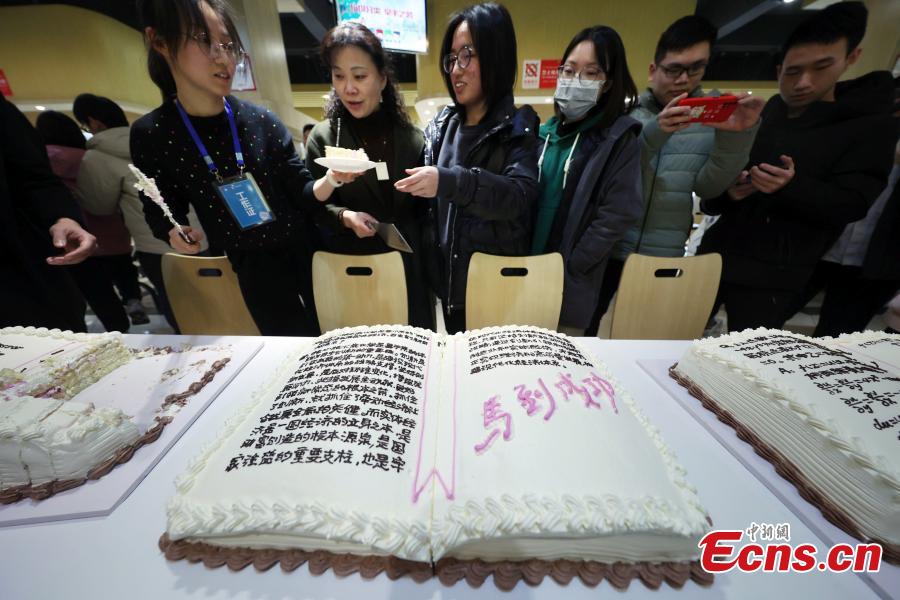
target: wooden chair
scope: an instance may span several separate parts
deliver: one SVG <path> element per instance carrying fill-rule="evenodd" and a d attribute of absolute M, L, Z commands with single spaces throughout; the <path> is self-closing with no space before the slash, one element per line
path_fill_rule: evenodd
<path fill-rule="evenodd" d="M 408 305 L 404 267 L 400 253 L 395 251 L 376 255 L 346 255 L 319 251 L 314 254 L 312 270 L 314 295 L 320 327 L 323 333 L 337 328 L 364 325 L 395 324 L 403 325 L 408 324 Z"/>
<path fill-rule="evenodd" d="M 562 301 L 564 271 L 562 258 L 559 253 L 521 257 L 508 257 L 474 253 L 469 264 L 466 292 L 466 328 L 470 330 L 492 326 L 509 325 L 531 325 L 552 330 L 557 329 Z"/>
<path fill-rule="evenodd" d="M 161 268 L 168 298 L 177 322 L 182 334 L 207 335 L 261 335 L 245 304 L 236 276 L 227 257 L 201 257 L 167 253 L 162 257 Z"/>
<path fill-rule="evenodd" d="M 721 256 L 717 254 L 675 258 L 655 257 L 632 254 L 626 261 L 612 314 L 611 339 L 695 339 L 701 336 L 708 321 L 718 290 L 722 266 Z"/>

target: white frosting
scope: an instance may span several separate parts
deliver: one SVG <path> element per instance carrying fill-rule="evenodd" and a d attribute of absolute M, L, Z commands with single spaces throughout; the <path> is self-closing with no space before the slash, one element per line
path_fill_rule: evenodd
<path fill-rule="evenodd" d="M 335 330 L 314 343 L 326 348 L 336 336 L 348 333 L 372 333 L 371 341 L 418 345 L 393 338 L 391 333 L 418 332 L 428 336 L 429 371 L 424 388 L 415 396 L 420 411 L 407 467 L 400 473 L 385 473 L 353 465 L 269 464 L 225 471 L 272 407 L 288 380 L 315 367 L 301 362 L 314 345 L 296 352 L 232 419 L 214 443 L 205 449 L 176 482 L 176 494 L 168 506 L 169 537 L 229 546 L 322 549 L 359 554 L 388 554 L 411 560 L 435 561 L 443 556 L 478 557 L 490 560 L 532 558 L 589 558 L 606 561 L 687 560 L 697 557 L 697 542 L 707 530 L 706 513 L 670 451 L 618 383 L 600 363 L 563 369 L 578 381 L 592 373 L 608 381 L 615 391 L 617 414 L 608 400 L 598 400 L 600 407 L 587 407 L 582 400 L 558 401 L 557 412 L 548 420 L 538 415 L 527 416 L 513 389 L 523 378 L 558 377 L 560 368 L 527 366 L 505 367 L 475 375 L 458 375 L 469 368 L 468 337 L 491 331 L 521 331 L 526 328 L 495 328 L 447 338 L 403 326 Z M 505 409 L 513 414 L 514 435 L 506 441 L 501 437 L 479 454 L 474 449 L 487 435 L 482 414 L 483 401 L 498 393 Z M 568 339 L 548 331 L 527 328 L 531 332 Z"/>
<path fill-rule="evenodd" d="M 436 492 L 434 527 L 434 553 L 462 558 L 512 559 L 523 558 L 520 543 L 531 543 L 531 555 L 545 559 L 589 559 L 602 561 L 616 555 L 622 560 L 683 560 L 697 556 L 697 543 L 708 528 L 706 514 L 676 459 L 609 370 L 576 344 L 582 354 L 592 360 L 592 366 L 568 365 L 564 368 L 508 366 L 470 375 L 466 339 L 509 328 L 490 328 L 455 337 L 459 360 L 456 395 L 458 484 L 453 501 Z M 615 408 L 606 396 L 593 398 L 600 406 L 587 406 L 583 398 L 574 396 L 567 401 L 555 385 L 562 371 L 583 387 L 583 380 L 595 374 L 610 384 L 615 392 Z M 502 408 L 511 414 L 512 434 L 508 441 L 498 436 L 490 447 L 480 454 L 474 450 L 490 434 L 483 417 L 483 402 L 498 394 Z M 555 401 L 555 411 L 545 420 L 551 404 L 542 398 L 531 417 L 518 399 L 517 386 L 525 384 L 527 389 L 540 390 L 539 378 Z M 636 546 L 626 555 L 617 555 L 621 539 L 633 533 L 656 540 Z M 516 328 L 567 340 L 563 335 L 534 328 Z M 503 539 L 507 544 L 486 547 L 481 541 Z M 444 398 L 452 398 L 453 390 L 445 390 Z M 572 545 L 572 538 L 582 539 L 580 544 Z"/>
<path fill-rule="evenodd" d="M 123 345 L 121 333 L 85 334 L 29 327 L 0 328 L 0 489 L 29 485 L 38 485 L 56 480 L 81 479 L 92 468 L 108 459 L 119 449 L 134 442 L 138 436 L 138 429 L 121 411 L 70 401 L 74 396 L 119 366 L 131 360 L 131 352 Z"/>
<path fill-rule="evenodd" d="M 696 341 L 678 363 L 677 370 L 697 385 L 715 402 L 800 469 L 809 482 L 851 519 L 865 536 L 900 544 L 900 442 L 899 375 L 900 337 L 872 332 L 832 339 L 812 339 L 787 332 L 759 329 L 746 331 L 719 338 Z M 745 352 L 738 352 L 734 345 L 772 340 L 777 335 L 798 342 L 794 356 L 770 355 L 748 358 Z M 859 390 L 846 387 L 839 393 L 831 394 L 815 384 L 826 385 L 836 377 L 843 377 Z M 849 363 L 853 370 L 812 378 L 803 374 L 844 367 Z M 867 394 L 877 396 L 880 400 L 855 404 Z M 820 356 L 796 357 L 811 352 Z"/>
<path fill-rule="evenodd" d="M 139 436 L 138 429 L 121 412 L 72 401 L 26 397 L 6 397 L 0 400 L 0 489 L 28 485 L 38 485 L 57 480 L 82 479 L 95 466 L 110 458 L 121 448 L 134 442 Z"/>
<path fill-rule="evenodd" d="M 340 147 L 329 146 L 325 146 L 326 158 L 346 158 L 364 160 L 368 160 L 368 156 L 364 149 L 352 149 Z"/>
<path fill-rule="evenodd" d="M 49 396 L 66 399 L 71 398 L 119 366 L 131 360 L 131 354 L 122 342 L 122 336 L 118 333 L 90 334 L 66 332 L 29 327 L 11 327 L 0 329 L 0 391 L 9 395 L 32 396 Z"/>

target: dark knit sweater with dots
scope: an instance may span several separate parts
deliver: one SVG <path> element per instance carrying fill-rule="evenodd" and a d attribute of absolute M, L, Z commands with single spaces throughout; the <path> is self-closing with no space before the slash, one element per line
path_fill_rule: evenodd
<path fill-rule="evenodd" d="M 216 178 L 211 174 L 180 116 L 173 100 L 168 100 L 155 110 L 136 121 L 131 128 L 130 147 L 133 164 L 153 179 L 178 223 L 186 224 L 190 203 L 194 207 L 211 247 L 230 252 L 240 252 L 307 245 L 306 226 L 317 207 L 312 191 L 312 178 L 294 149 L 291 134 L 271 111 L 228 95 L 227 99 L 234 114 L 246 171 L 251 172 L 275 216 L 275 221 L 242 231 L 213 187 Z M 217 116 L 189 118 L 223 178 L 239 174 L 228 119 L 224 111 Z M 141 194 L 146 219 L 155 237 L 168 242 L 172 225 L 157 205 Z"/>

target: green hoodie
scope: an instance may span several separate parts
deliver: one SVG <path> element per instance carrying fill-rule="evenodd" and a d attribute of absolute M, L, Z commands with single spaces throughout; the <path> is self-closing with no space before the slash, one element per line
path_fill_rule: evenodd
<path fill-rule="evenodd" d="M 563 187 L 565 162 L 574 151 L 573 145 L 578 135 L 594 127 L 602 117 L 601 111 L 585 120 L 569 133 L 560 136 L 557 132 L 560 123 L 558 117 L 552 117 L 540 127 L 539 134 L 543 156 L 540 172 L 540 194 L 538 198 L 537 213 L 531 250 L 534 256 L 545 252 L 556 214 L 564 195 Z"/>

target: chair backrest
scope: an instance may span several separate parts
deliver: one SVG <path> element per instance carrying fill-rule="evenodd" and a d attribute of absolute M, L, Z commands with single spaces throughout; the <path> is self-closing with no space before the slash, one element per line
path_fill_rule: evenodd
<path fill-rule="evenodd" d="M 626 261 L 616 298 L 611 327 L 610 339 L 695 339 L 701 336 L 708 321 L 718 290 L 722 266 L 721 255 L 715 254 L 675 258 L 646 256 L 633 254 Z"/>
<path fill-rule="evenodd" d="M 560 253 L 554 253 L 536 256 L 512 257 L 474 253 L 469 264 L 466 292 L 466 328 L 470 330 L 492 326 L 509 325 L 530 325 L 556 330 L 558 325 L 563 293 L 563 262 Z"/>
<path fill-rule="evenodd" d="M 338 328 L 362 325 L 396 324 L 401 325 L 408 324 L 408 305 L 404 267 L 400 253 L 395 251 L 376 255 L 348 255 L 319 251 L 314 254 L 312 271 L 314 295 L 320 328 L 324 332 Z"/>
<path fill-rule="evenodd" d="M 235 274 L 227 257 L 201 257 L 167 253 L 162 258 L 161 267 L 167 295 L 178 325 L 183 334 L 206 335 L 261 335 L 247 308 Z"/>

